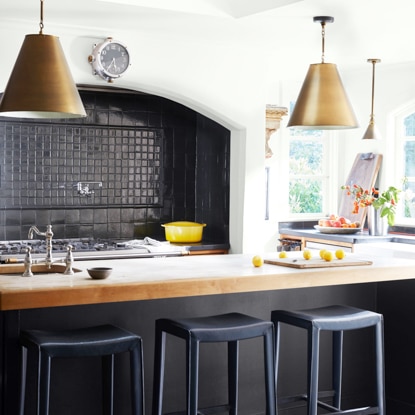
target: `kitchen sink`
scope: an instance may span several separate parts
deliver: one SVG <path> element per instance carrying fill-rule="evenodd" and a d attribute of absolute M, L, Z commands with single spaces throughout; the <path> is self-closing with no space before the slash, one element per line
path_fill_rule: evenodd
<path fill-rule="evenodd" d="M 39 263 L 37 264 L 32 264 L 31 269 L 33 274 L 49 274 L 54 273 L 63 274 L 66 268 L 65 264 L 52 264 L 49 269 L 46 264 Z M 15 264 L 11 263 L 12 264 L 0 264 L 0 274 L 21 274 L 25 271 L 25 267 L 23 263 L 19 263 Z M 72 267 L 75 274 L 83 270 Z"/>

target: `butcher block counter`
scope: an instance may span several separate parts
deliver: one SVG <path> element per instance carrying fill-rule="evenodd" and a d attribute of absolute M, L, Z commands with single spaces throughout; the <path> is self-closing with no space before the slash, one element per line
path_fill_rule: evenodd
<path fill-rule="evenodd" d="M 252 255 L 244 254 L 230 255 L 197 256 L 181 257 L 108 260 L 75 262 L 74 267 L 77 272 L 72 277 L 57 272 L 36 274 L 32 277 L 23 277 L 19 274 L 4 274 L 5 270 L 10 270 L 12 266 L 23 268 L 21 264 L 0 265 L 0 310 L 19 310 L 37 308 L 157 299 L 276 290 L 341 285 L 411 279 L 415 277 L 415 261 L 408 259 L 361 256 L 349 253 L 338 268 L 334 263 L 322 261 L 322 268 L 299 269 L 283 266 L 267 264 L 257 268 L 252 265 Z M 89 277 L 87 268 L 102 267 L 113 267 L 112 275 L 104 280 L 94 280 Z M 370 265 L 347 266 L 347 261 L 371 261 Z M 278 260 L 278 253 L 263 255 L 265 259 Z M 290 252 L 291 257 L 300 256 L 300 252 Z M 63 263 L 60 269 L 64 270 Z"/>

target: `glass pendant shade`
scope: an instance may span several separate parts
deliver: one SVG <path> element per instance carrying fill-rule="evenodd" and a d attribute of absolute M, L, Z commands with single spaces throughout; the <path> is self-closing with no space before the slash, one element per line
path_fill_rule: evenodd
<path fill-rule="evenodd" d="M 74 118 L 85 117 L 86 113 L 67 63 L 58 37 L 44 34 L 31 34 L 26 36 L 0 103 L 0 116 L 24 118 Z"/>
<path fill-rule="evenodd" d="M 357 127 L 358 123 L 344 88 L 336 65 L 328 63 L 321 63 L 319 64 L 311 64 L 307 74 L 288 124 L 288 127 L 298 127 L 304 129 L 348 129 Z"/>

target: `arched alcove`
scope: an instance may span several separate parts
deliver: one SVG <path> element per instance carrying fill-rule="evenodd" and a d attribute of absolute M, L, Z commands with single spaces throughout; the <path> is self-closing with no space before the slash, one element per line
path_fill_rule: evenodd
<path fill-rule="evenodd" d="M 3 150 L 2 170 L 0 186 L 4 190 L 0 208 L 1 240 L 26 239 L 28 227 L 34 224 L 42 226 L 52 223 L 57 238 L 91 237 L 96 238 L 130 238 L 147 236 L 162 237 L 161 223 L 173 220 L 191 220 L 207 223 L 205 233 L 206 239 L 224 242 L 229 242 L 230 131 L 215 121 L 184 105 L 164 97 L 136 91 L 81 86 L 80 91 L 87 113 L 86 119 L 60 120 L 34 120 L 0 119 L 0 146 Z M 79 192 L 79 183 L 89 183 L 93 193 L 85 195 Z"/>

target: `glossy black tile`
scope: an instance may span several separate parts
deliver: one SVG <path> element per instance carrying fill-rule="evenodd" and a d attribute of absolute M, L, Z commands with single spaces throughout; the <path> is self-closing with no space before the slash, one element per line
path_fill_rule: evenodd
<path fill-rule="evenodd" d="M 208 223 L 207 234 L 221 234 L 224 242 L 228 241 L 227 230 L 229 219 L 229 159 L 230 135 L 227 129 L 186 107 L 160 97 L 139 93 L 110 92 L 89 90 L 80 92 L 88 115 L 84 120 L 52 120 L 36 121 L 4 119 L 0 121 L 0 239 L 26 239 L 29 226 L 35 224 L 42 228 L 51 223 L 59 238 L 80 237 L 108 237 L 131 238 L 137 233 L 135 224 L 139 223 L 147 236 L 164 234 L 159 224 L 174 220 L 196 220 Z M 87 189 L 81 188 L 87 195 L 79 195 L 78 182 L 91 182 Z M 217 206 L 211 203 L 212 198 L 218 199 Z"/>

